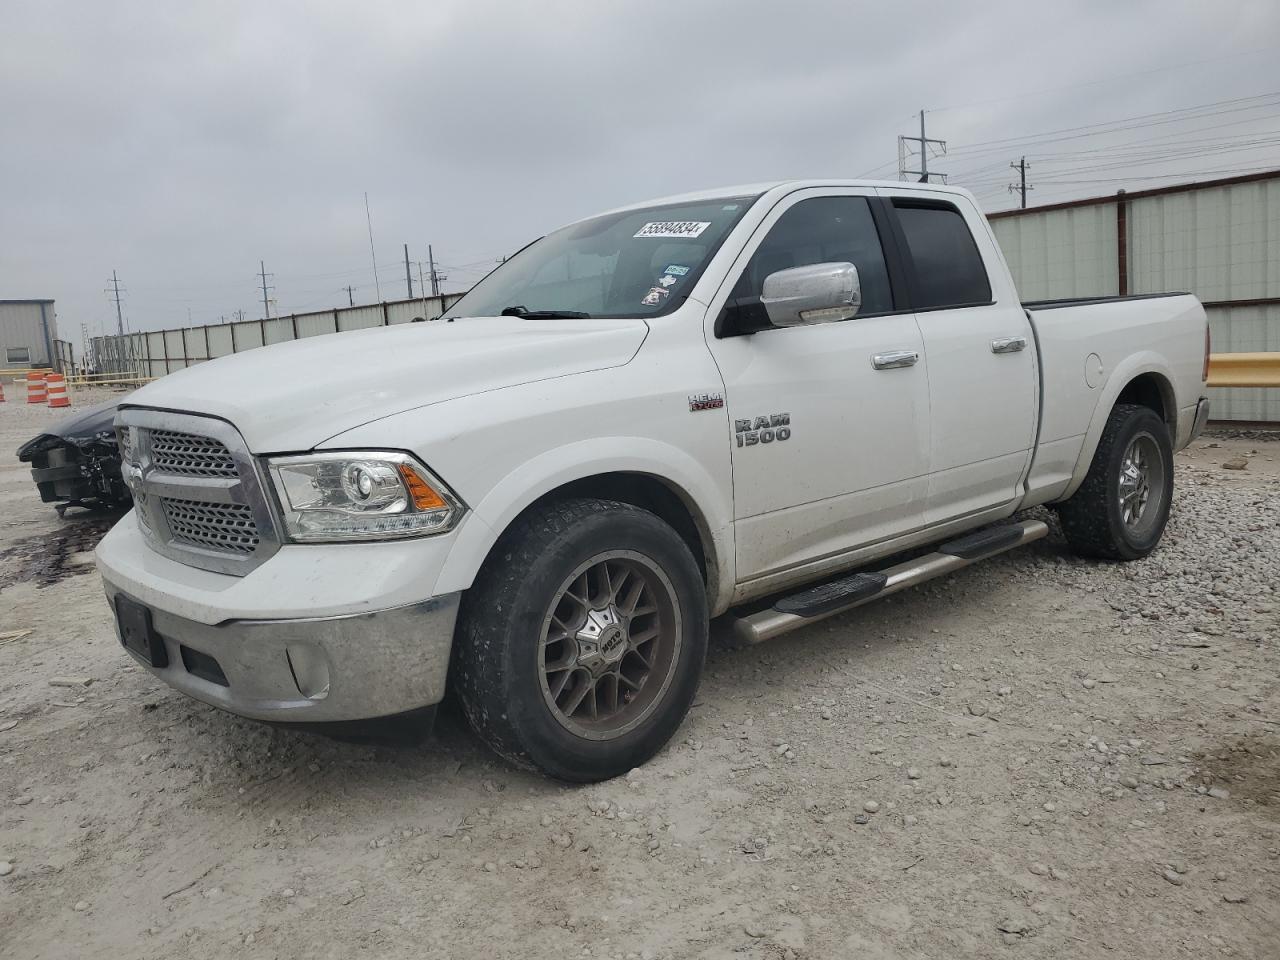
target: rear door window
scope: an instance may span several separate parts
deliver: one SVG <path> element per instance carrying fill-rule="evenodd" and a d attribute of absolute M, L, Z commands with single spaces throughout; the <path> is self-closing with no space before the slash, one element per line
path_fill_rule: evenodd
<path fill-rule="evenodd" d="M 984 262 L 962 214 L 951 204 L 895 199 L 894 205 L 912 263 L 914 308 L 933 309 L 991 303 L 991 289 Z"/>

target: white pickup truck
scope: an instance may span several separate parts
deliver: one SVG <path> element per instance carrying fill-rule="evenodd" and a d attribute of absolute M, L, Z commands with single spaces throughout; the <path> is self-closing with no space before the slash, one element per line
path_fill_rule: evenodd
<path fill-rule="evenodd" d="M 566 226 L 529 245 L 473 288 L 440 320 L 283 343 L 177 372 L 134 393 L 116 418 L 125 475 L 137 505 L 98 546 L 97 559 L 124 647 L 155 675 L 186 694 L 244 716 L 270 721 L 332 724 L 428 710 L 453 687 L 477 732 L 503 756 L 568 780 L 593 781 L 622 773 L 652 757 L 680 725 L 700 681 L 711 618 L 724 614 L 742 639 L 758 642 L 1043 536 L 1045 523 L 1012 515 L 1040 503 L 1054 506 L 1073 550 L 1118 561 L 1143 557 L 1158 544 L 1170 510 L 1174 454 L 1206 423 L 1207 320 L 1190 294 L 1021 304 L 993 234 L 968 192 L 936 185 L 834 181 L 786 182 L 691 194 L 620 209 Z"/>

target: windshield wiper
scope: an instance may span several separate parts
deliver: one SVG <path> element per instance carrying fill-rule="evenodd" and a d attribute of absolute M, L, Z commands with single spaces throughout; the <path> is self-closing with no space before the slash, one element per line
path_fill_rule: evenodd
<path fill-rule="evenodd" d="M 504 308 L 499 316 L 510 316 L 523 318 L 544 319 L 555 319 L 559 318 L 576 319 L 590 318 L 590 314 L 585 312 L 562 310 L 547 310 L 529 311 L 522 305 L 515 305 Z"/>

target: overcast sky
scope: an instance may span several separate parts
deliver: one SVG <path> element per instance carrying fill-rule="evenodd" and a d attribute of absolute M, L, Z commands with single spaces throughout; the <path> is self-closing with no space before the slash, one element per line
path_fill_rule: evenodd
<path fill-rule="evenodd" d="M 219 321 L 219 315 L 263 315 L 255 272 L 265 259 L 280 314 L 345 304 L 350 283 L 357 303 L 377 300 L 362 196 L 369 194 L 382 299 L 405 297 L 403 242 L 417 261 L 432 242 L 449 290 L 465 289 L 500 256 L 566 221 L 626 202 L 719 185 L 806 176 L 897 176 L 897 135 L 916 133 L 915 111 L 926 107 L 929 135 L 948 141 L 950 155 L 931 164 L 974 189 L 989 211 L 1011 206 L 1009 162 L 1025 152 L 1032 163 L 1030 204 L 1149 186 L 1280 165 L 1280 3 L 1167 0 L 874 4 L 788 0 L 490 3 L 77 2 L 5 0 L 0 16 L 0 298 L 54 297 L 63 338 L 78 342 L 81 322 L 95 334 L 116 322 L 103 288 L 118 269 L 131 330 Z M 1149 116 L 1206 104 L 1220 106 L 1186 114 Z"/>

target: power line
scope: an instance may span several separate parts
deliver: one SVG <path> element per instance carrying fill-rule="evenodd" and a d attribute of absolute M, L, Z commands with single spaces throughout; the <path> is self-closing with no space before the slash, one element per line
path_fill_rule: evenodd
<path fill-rule="evenodd" d="M 1280 90 L 1261 94 L 1218 101 L 1186 107 L 1026 135 L 975 142 L 948 150 L 949 156 L 976 157 L 1031 146 L 1123 132 L 1171 123 L 1195 121 L 1232 113 L 1248 112 L 1278 105 Z M 1188 133 L 1199 133 L 1228 126 L 1271 118 L 1267 117 L 1238 118 L 1224 123 L 1147 139 L 1148 141 L 1175 138 Z M 891 165 L 894 161 L 887 161 L 870 168 L 858 177 L 864 177 Z M 1130 146 L 1142 141 L 1129 141 Z M 1232 107 L 1226 110 L 1217 108 Z"/>
<path fill-rule="evenodd" d="M 1100 85 L 1120 80 L 1194 66 L 1230 59 L 1237 60 L 1246 57 L 1263 54 L 1273 54 L 1274 50 L 1269 47 L 1254 50 L 1191 61 L 1182 61 L 1172 64 L 1147 70 L 1084 81 L 1048 88 L 1043 88 L 1003 97 L 962 104 L 955 104 L 933 109 L 938 112 L 1006 102 L 1038 96 L 1086 86 Z"/>
<path fill-rule="evenodd" d="M 1009 149 L 1032 141 L 1054 142 L 1148 127 L 1270 107 L 1276 103 L 1260 103 L 1223 109 L 1218 108 L 1247 101 L 1280 98 L 1280 91 L 1248 97 L 1237 98 L 1189 107 L 1043 132 L 1035 134 L 976 142 L 958 147 L 950 152 L 954 155 L 969 155 Z"/>

